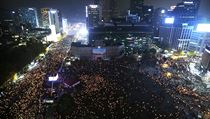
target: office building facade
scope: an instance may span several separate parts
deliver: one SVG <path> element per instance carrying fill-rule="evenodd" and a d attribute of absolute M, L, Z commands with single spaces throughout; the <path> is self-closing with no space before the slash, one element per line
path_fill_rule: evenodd
<path fill-rule="evenodd" d="M 175 17 L 176 19 L 176 23 L 178 24 L 185 23 L 189 23 L 193 24 L 197 17 L 197 15 L 200 5 L 200 0 L 184 0 L 180 3 L 178 3 L 172 13 Z"/>
<path fill-rule="evenodd" d="M 33 27 L 39 27 L 38 17 L 37 10 L 36 8 L 20 8 L 16 10 L 14 14 L 19 15 L 17 16 L 18 18 L 18 22 L 24 24 L 28 24 L 32 26 Z"/>
<path fill-rule="evenodd" d="M 203 32 L 193 31 L 190 42 L 189 43 L 188 50 L 192 51 L 196 51 L 200 53 L 203 53 L 205 49 L 205 48 L 207 45 L 210 46 L 210 33 L 205 32 L 205 33 Z"/>
<path fill-rule="evenodd" d="M 40 20 L 40 23 L 41 27 L 48 28 L 52 25 L 55 25 L 56 30 L 56 34 L 57 33 L 61 32 L 62 28 L 62 20 L 60 12 L 56 9 L 48 8 L 41 8 L 40 11 L 40 18 L 39 16 Z"/>
<path fill-rule="evenodd" d="M 88 29 L 89 28 L 93 28 L 98 26 L 99 24 L 100 21 L 101 23 L 101 7 L 98 5 L 89 5 L 87 6 L 86 7 L 86 16 L 87 22 L 86 20 L 87 24 Z"/>
<path fill-rule="evenodd" d="M 133 5 L 134 6 L 137 4 L 134 2 L 133 1 L 132 6 L 130 5 L 131 1 L 129 0 L 94 0 L 93 4 L 101 6 L 102 12 L 102 20 L 105 22 L 111 22 L 115 20 L 116 19 L 120 19 L 125 18 L 126 15 L 127 17 L 127 12 L 128 10 L 132 11 L 131 14 L 134 15 L 136 15 L 136 12 L 140 11 L 138 10 L 133 10 L 136 8 L 133 9 Z M 132 13 L 134 11 L 135 11 L 135 14 Z"/>
<path fill-rule="evenodd" d="M 204 52 L 202 56 L 201 65 L 202 65 L 204 69 L 209 70 L 210 70 L 210 47 L 208 46 L 206 46 Z"/>
<path fill-rule="evenodd" d="M 193 26 L 161 26 L 160 29 L 160 33 L 159 38 L 160 36 L 161 44 L 162 44 L 168 48 L 180 50 L 187 50 L 188 48 L 188 46 L 191 36 L 192 33 L 194 28 Z"/>
<path fill-rule="evenodd" d="M 151 24 L 152 22 L 152 21 L 154 10 L 153 6 L 149 6 L 145 5 L 143 7 L 143 15 L 139 16 L 141 17 L 141 22 L 146 22 L 144 23 Z"/>
<path fill-rule="evenodd" d="M 63 32 L 67 34 L 68 34 L 68 20 L 66 18 L 62 18 L 62 22 Z"/>
<path fill-rule="evenodd" d="M 130 2 L 130 6 L 131 14 L 138 14 L 136 15 L 141 16 L 143 14 L 143 10 L 144 0 L 131 0 Z"/>

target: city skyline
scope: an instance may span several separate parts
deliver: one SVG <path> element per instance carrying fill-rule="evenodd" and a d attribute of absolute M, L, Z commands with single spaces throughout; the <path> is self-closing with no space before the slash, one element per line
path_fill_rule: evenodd
<path fill-rule="evenodd" d="M 80 20 L 84 20 L 85 18 L 85 6 L 89 4 L 93 3 L 93 1 L 81 0 L 76 0 L 78 1 L 72 0 L 68 0 L 52 1 L 48 0 L 42 1 L 43 0 L 34 1 L 22 0 L 18 0 L 15 2 L 12 1 L 12 0 L 9 0 L 5 1 L 0 1 L 0 8 L 9 8 L 26 7 L 49 7 L 58 9 L 62 12 L 62 16 L 66 17 L 67 18 L 71 21 L 74 21 L 78 19 Z M 181 0 L 158 0 L 160 1 L 154 0 L 145 0 L 145 4 L 148 5 L 153 5 L 155 9 L 156 8 L 161 7 L 166 8 L 170 8 L 171 5 L 176 5 L 177 3 L 183 1 Z M 198 15 L 200 15 L 204 17 L 210 18 L 210 16 L 208 13 L 208 12 L 210 9 L 208 6 L 209 4 L 210 6 L 210 1 L 208 0 L 201 0 L 201 4 Z M 124 10 L 125 12 L 129 7 L 129 1 L 127 0 L 122 0 L 120 7 L 120 9 Z"/>

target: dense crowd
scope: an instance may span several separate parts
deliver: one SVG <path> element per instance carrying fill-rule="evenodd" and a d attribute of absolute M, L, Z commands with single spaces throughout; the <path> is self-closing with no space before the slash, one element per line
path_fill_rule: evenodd
<path fill-rule="evenodd" d="M 70 80 L 73 79 L 80 80 L 81 82 L 76 92 L 73 92 L 74 104 L 71 105 L 76 105 L 73 110 L 67 117 L 72 118 L 191 118 L 198 118 L 198 115 L 205 117 L 209 114 L 208 110 L 209 104 L 209 96 L 200 93 L 193 89 L 194 85 L 192 82 L 201 82 L 201 80 L 197 79 L 187 70 L 188 66 L 186 60 L 182 59 L 176 60 L 162 57 L 157 59 L 157 64 L 152 67 L 141 67 L 141 64 L 137 65 L 132 60 L 130 63 L 128 59 L 119 59 L 108 61 L 74 61 L 71 66 L 68 67 L 68 75 L 71 76 Z M 140 70 L 136 69 L 136 66 L 140 66 Z M 162 66 L 167 63 L 167 68 Z"/>
<path fill-rule="evenodd" d="M 67 115 L 60 115 L 61 117 L 65 116 L 72 119 L 83 118 L 107 118 L 114 119 L 119 118 L 126 119 L 134 119 L 145 118 L 149 119 L 168 118 L 184 118 L 184 113 L 176 109 L 174 103 L 173 99 L 155 82 L 153 80 L 149 80 L 150 77 L 148 75 L 138 72 L 138 69 L 134 68 L 133 65 L 129 62 L 130 58 L 125 58 L 121 59 L 117 59 L 109 61 L 85 61 L 79 60 L 72 62 L 68 69 L 68 74 L 71 73 L 71 76 L 82 82 L 74 89 L 78 90 L 71 93 L 75 103 L 70 105 L 75 105 L 73 111 Z"/>
<path fill-rule="evenodd" d="M 190 73 L 187 69 L 188 68 L 188 64 L 187 60 L 182 59 L 178 59 L 174 60 L 175 59 L 161 57 L 158 61 L 156 66 L 148 70 L 147 68 L 146 72 L 150 77 L 166 90 L 166 91 L 175 101 L 176 108 L 185 112 L 185 115 L 187 115 L 192 118 L 194 117 L 194 118 L 198 116 L 199 115 L 203 115 L 207 112 L 210 105 L 209 100 L 210 99 L 209 94 L 204 94 L 198 93 L 200 92 L 195 89 L 199 86 L 194 84 L 201 83 L 198 85 L 202 86 L 202 81 L 197 78 Z M 145 71 L 145 68 L 140 71 Z"/>
<path fill-rule="evenodd" d="M 22 119 L 33 118 L 37 117 L 42 114 L 43 109 L 42 105 L 43 101 L 42 98 L 45 92 L 45 90 L 43 86 L 45 81 L 50 74 L 56 73 L 60 66 L 66 54 L 67 49 L 62 47 L 62 42 L 60 43 L 54 44 L 50 50 L 48 52 L 43 60 L 39 62 L 37 66 L 33 69 L 25 73 L 23 78 L 18 80 L 15 83 L 11 80 L 7 81 L 2 87 L 1 89 L 0 106 L 0 112 L 1 118 L 15 119 L 24 118 Z"/>
<path fill-rule="evenodd" d="M 62 69 L 63 62 L 68 53 L 69 43 L 66 39 L 64 41 L 54 45 L 50 49 L 43 60 L 38 63 L 38 66 L 24 74 L 24 78 L 15 82 L 9 81 L 3 85 L 1 89 L 0 104 L 0 114 L 2 118 L 10 118 L 14 119 L 25 118 L 23 119 L 32 118 L 43 118 L 43 115 L 47 109 L 43 107 L 43 98 L 46 93 L 45 83 L 49 76 L 59 73 L 60 78 L 66 82 L 75 83 L 79 81 L 78 85 L 71 90 L 71 86 L 66 88 L 62 86 L 63 92 L 70 93 L 73 99 L 72 106 L 72 111 L 64 115 L 59 110 L 55 109 L 54 116 L 59 117 L 75 119 L 82 118 L 89 118 L 130 119 L 137 119 L 141 118 L 146 119 L 167 119 L 180 118 L 178 119 L 187 118 L 197 118 L 197 115 L 206 111 L 209 104 L 209 98 L 207 95 L 203 95 L 195 91 L 189 84 L 189 79 L 181 78 L 187 74 L 190 77 L 194 77 L 186 70 L 187 66 L 183 59 L 179 62 L 171 59 L 162 58 L 157 58 L 157 64 L 153 67 L 145 67 L 141 68 L 142 64 L 138 64 L 138 62 L 131 58 L 125 57 L 108 61 L 99 60 L 95 61 L 90 61 L 76 60 L 70 63 L 70 65 L 65 65 Z M 162 66 L 166 64 L 167 68 Z"/>

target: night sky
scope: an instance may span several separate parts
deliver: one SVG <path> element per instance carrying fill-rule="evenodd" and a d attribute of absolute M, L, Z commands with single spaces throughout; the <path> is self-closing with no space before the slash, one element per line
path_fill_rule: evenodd
<path fill-rule="evenodd" d="M 91 0 L 4 0 L 0 0 L 0 7 L 2 8 L 6 8 L 25 7 L 49 7 L 56 8 L 62 11 L 64 17 L 65 17 L 71 20 L 71 21 L 80 20 L 84 19 L 85 13 L 85 5 L 91 3 Z M 155 8 L 159 7 L 163 7 L 168 8 L 172 5 L 177 5 L 175 4 L 179 2 L 182 0 L 145 0 L 145 4 L 152 5 L 154 5 Z M 200 15 L 205 16 L 210 18 L 210 14 L 208 12 L 210 9 L 210 0 L 200 0 L 202 1 L 201 6 L 201 8 L 199 12 Z M 125 5 L 125 10 L 128 6 L 128 0 L 120 0 L 121 3 L 123 3 L 121 6 Z"/>

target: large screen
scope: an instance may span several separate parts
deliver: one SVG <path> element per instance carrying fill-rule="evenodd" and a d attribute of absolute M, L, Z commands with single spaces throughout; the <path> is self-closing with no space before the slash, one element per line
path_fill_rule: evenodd
<path fill-rule="evenodd" d="M 201 32 L 210 32 L 210 24 L 198 24 L 197 27 L 196 31 Z"/>
<path fill-rule="evenodd" d="M 93 48 L 92 51 L 93 54 L 97 54 L 102 55 L 106 53 L 106 49 L 104 48 Z"/>
<path fill-rule="evenodd" d="M 172 17 L 168 18 L 165 18 L 165 24 L 173 24 L 174 22 L 174 18 Z"/>

